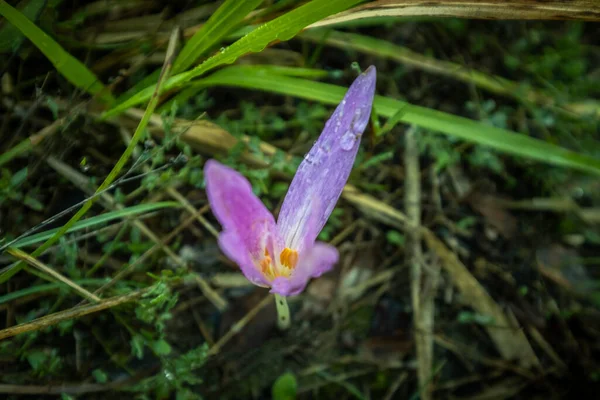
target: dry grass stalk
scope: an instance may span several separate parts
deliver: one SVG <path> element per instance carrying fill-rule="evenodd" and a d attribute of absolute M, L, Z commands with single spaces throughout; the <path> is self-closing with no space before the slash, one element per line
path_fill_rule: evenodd
<path fill-rule="evenodd" d="M 572 0 L 567 2 L 559 0 L 538 1 L 534 0 L 454 0 L 434 1 L 412 0 L 380 0 L 355 7 L 347 11 L 332 16 L 307 27 L 310 28 L 321 27 L 354 20 L 373 17 L 411 17 L 420 16 L 453 17 L 477 19 L 508 20 L 572 20 L 595 21 L 600 20 L 600 3 L 593 0 Z"/>
<path fill-rule="evenodd" d="M 406 180 L 405 181 L 405 207 L 408 220 L 407 228 L 406 255 L 407 263 L 411 269 L 411 292 L 413 311 L 413 321 L 415 332 L 415 342 L 418 361 L 418 373 L 420 396 L 423 400 L 431 400 L 433 390 L 432 381 L 433 351 L 433 331 L 435 311 L 435 292 L 437 277 L 437 270 L 422 267 L 423 255 L 421 244 L 421 192 L 419 154 L 417 142 L 417 131 L 412 127 L 405 132 L 405 151 L 404 155 Z"/>

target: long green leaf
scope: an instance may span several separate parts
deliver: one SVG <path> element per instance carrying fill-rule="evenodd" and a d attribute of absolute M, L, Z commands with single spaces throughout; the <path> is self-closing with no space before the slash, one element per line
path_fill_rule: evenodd
<path fill-rule="evenodd" d="M 69 81 L 77 87 L 93 95 L 98 94 L 101 99 L 108 102 L 113 102 L 114 99 L 108 90 L 94 74 L 82 63 L 70 54 L 59 44 L 21 13 L 3 0 L 0 0 L 0 15 L 4 16 L 7 20 L 21 31 L 52 63 L 57 70 Z"/>
<path fill-rule="evenodd" d="M 173 66 L 173 75 L 185 70 L 190 66 L 211 47 L 221 40 L 225 35 L 229 34 L 246 15 L 257 7 L 264 0 L 247 0 L 243 1 L 235 0 L 226 0 L 200 29 L 187 42 L 178 56 Z"/>
<path fill-rule="evenodd" d="M 518 156 L 600 175 L 600 160 L 521 134 L 490 126 L 465 118 L 418 106 L 383 96 L 376 96 L 374 106 L 378 114 L 390 118 L 402 111 L 400 119 L 403 123 L 412 124 L 479 144 L 489 146 L 499 151 Z M 217 72 L 193 84 L 198 87 L 219 86 L 233 86 L 272 92 L 333 104 L 339 103 L 347 89 L 339 86 L 306 80 L 285 75 L 275 75 L 275 69 L 258 66 L 233 66 Z"/>
<path fill-rule="evenodd" d="M 303 28 L 330 15 L 340 12 L 363 0 L 313 0 L 281 16 L 258 27 L 245 36 L 190 71 L 178 74 L 167 81 L 164 86 L 165 90 L 181 87 L 193 79 L 218 66 L 235 62 L 240 56 L 252 52 L 260 52 L 273 41 L 286 41 L 291 39 Z M 131 107 L 147 101 L 155 90 L 153 85 L 142 90 L 124 102 L 103 114 L 103 119 L 120 113 Z"/>
<path fill-rule="evenodd" d="M 330 72 L 318 69 L 287 67 L 283 66 L 269 65 L 264 68 L 271 68 L 274 73 L 282 73 L 289 76 L 293 76 L 314 79 L 320 79 L 337 73 L 336 71 Z M 191 97 L 196 95 L 196 94 L 203 89 L 192 85 L 183 90 L 171 99 L 163 104 L 159 109 L 159 112 L 167 112 L 172 109 L 173 104 L 185 104 Z M 0 167 L 2 164 L 3 156 L 0 154 Z"/>
<path fill-rule="evenodd" d="M 13 52 L 17 50 L 25 38 L 13 24 L 4 24 L 0 30 L 0 53 L 4 53 Z M 46 0 L 30 0 L 22 7 L 20 12 L 27 18 L 33 22 L 46 5 Z"/>
<path fill-rule="evenodd" d="M 146 204 L 142 204 L 115 211 L 105 213 L 92 217 L 77 222 L 67 230 L 67 234 L 86 229 L 90 229 L 117 219 L 125 218 L 166 208 L 175 208 L 181 205 L 176 202 L 167 201 L 163 202 L 159 202 Z M 48 239 L 58 232 L 59 228 L 44 231 L 24 238 L 14 243 L 11 247 L 19 248 L 35 244 Z"/>

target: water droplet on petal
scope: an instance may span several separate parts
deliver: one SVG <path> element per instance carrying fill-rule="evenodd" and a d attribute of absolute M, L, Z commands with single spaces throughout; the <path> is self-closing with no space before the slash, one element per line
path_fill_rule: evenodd
<path fill-rule="evenodd" d="M 352 121 L 351 128 L 354 133 L 358 135 L 361 135 L 364 131 L 370 119 L 366 118 L 361 119 L 362 115 L 362 111 L 363 110 L 359 109 L 355 112 L 355 114 Z"/>
<path fill-rule="evenodd" d="M 340 144 L 341 148 L 344 150 L 348 151 L 352 150 L 355 145 L 357 141 L 357 136 L 350 130 L 346 132 L 345 132 L 341 139 Z"/>
<path fill-rule="evenodd" d="M 341 125 L 341 119 L 337 119 L 335 124 L 334 133 L 338 134 L 336 133 L 338 132 Z"/>
<path fill-rule="evenodd" d="M 311 152 L 312 154 L 312 160 L 315 165 L 319 165 L 322 162 L 326 155 L 324 150 L 319 146 L 315 146 Z"/>

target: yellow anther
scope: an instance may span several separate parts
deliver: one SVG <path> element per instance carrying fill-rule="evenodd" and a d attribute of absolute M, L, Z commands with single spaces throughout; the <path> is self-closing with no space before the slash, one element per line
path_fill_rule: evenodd
<path fill-rule="evenodd" d="M 261 270 L 264 275 L 270 279 L 274 279 L 274 272 L 272 268 L 272 260 L 270 256 L 266 255 L 260 262 L 260 264 Z M 267 250 L 265 253 L 268 254 Z"/>
<path fill-rule="evenodd" d="M 295 250 L 286 247 L 281 253 L 280 256 L 280 262 L 281 264 L 289 269 L 293 269 L 295 268 L 298 261 L 298 252 Z"/>

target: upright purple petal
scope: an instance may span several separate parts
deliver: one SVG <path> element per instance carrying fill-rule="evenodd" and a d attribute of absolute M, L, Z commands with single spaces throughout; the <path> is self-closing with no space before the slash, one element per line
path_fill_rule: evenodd
<path fill-rule="evenodd" d="M 259 269 L 260 262 L 265 256 L 265 249 L 272 253 L 283 245 L 273 216 L 253 192 L 250 183 L 240 173 L 213 160 L 208 160 L 205 165 L 206 190 L 211 209 L 223 228 L 219 240 L 219 244 L 224 253 L 233 261 L 238 264 L 247 278 L 254 283 L 260 285 L 268 285 Z"/>
<path fill-rule="evenodd" d="M 279 230 L 284 237 L 286 246 L 296 248 L 307 242 L 312 243 L 327 221 L 347 181 L 358 150 L 361 137 L 369 121 L 375 88 L 376 76 L 375 66 L 371 66 L 353 82 L 343 99 L 327 122 L 323 131 L 297 170 L 283 203 L 278 221 Z M 309 220 L 314 226 L 307 227 Z"/>

